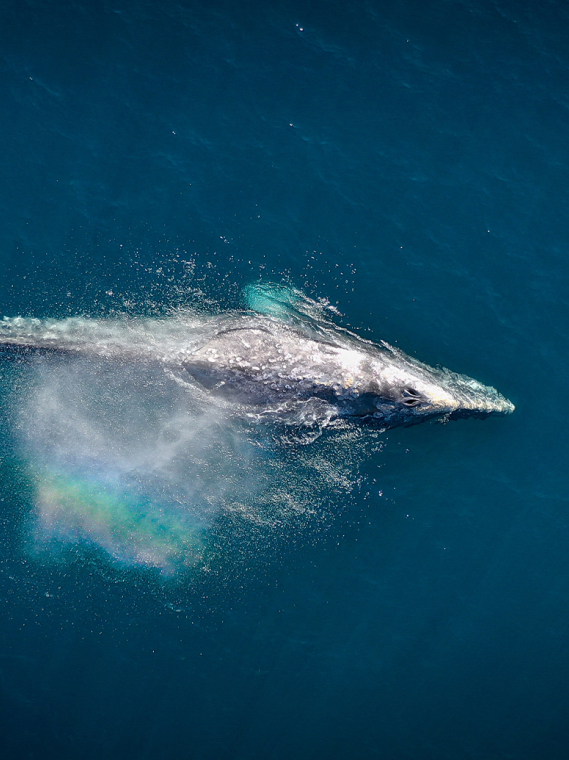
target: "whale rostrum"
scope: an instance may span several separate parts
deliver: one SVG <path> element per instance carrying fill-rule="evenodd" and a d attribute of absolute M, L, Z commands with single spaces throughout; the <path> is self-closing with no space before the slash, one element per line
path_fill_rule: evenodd
<path fill-rule="evenodd" d="M 236 411 L 250 416 L 271 414 L 299 422 L 354 418 L 389 428 L 437 418 L 448 419 L 509 414 L 515 406 L 496 390 L 464 375 L 442 368 L 428 366 L 384 342 L 376 345 L 330 323 L 307 318 L 282 304 L 275 310 L 274 303 L 262 313 L 244 311 L 209 317 L 181 312 L 167 319 L 91 319 L 77 318 L 39 320 L 19 317 L 0 320 L 0 346 L 4 353 L 52 353 L 89 356 L 116 361 L 152 362 L 160 365 L 178 381 L 198 388 Z"/>

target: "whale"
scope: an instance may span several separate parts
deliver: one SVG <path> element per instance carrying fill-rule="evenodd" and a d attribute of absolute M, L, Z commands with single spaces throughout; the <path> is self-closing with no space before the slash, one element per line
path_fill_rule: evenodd
<path fill-rule="evenodd" d="M 470 377 L 439 366 L 432 367 L 384 341 L 373 342 L 339 326 L 325 316 L 313 301 L 291 288 L 256 285 L 246 290 L 246 308 L 208 316 L 183 309 L 164 318 L 138 318 L 92 319 L 81 317 L 58 319 L 4 317 L 0 322 L 0 355 L 25 357 L 41 354 L 69 357 L 80 356 L 115 362 L 142 362 L 157 365 L 177 382 L 200 392 L 213 402 L 225 405 L 231 412 L 258 419 L 279 419 L 301 425 L 330 424 L 338 420 L 352 420 L 388 429 L 433 420 L 449 420 L 507 415 L 514 411 L 514 404 L 495 389 Z"/>

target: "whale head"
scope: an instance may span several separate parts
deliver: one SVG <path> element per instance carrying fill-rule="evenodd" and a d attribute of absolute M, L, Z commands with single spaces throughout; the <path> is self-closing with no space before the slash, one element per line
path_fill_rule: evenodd
<path fill-rule="evenodd" d="M 484 418 L 495 415 L 507 415 L 515 410 L 514 404 L 493 388 L 465 375 L 440 367 L 432 367 L 408 356 L 398 349 L 383 342 L 381 355 L 370 360 L 368 367 L 369 384 L 366 399 L 367 415 L 388 427 L 412 425 L 430 419 Z"/>

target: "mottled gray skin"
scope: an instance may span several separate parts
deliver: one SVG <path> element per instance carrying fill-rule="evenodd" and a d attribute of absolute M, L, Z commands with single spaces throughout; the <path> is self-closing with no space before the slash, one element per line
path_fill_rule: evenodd
<path fill-rule="evenodd" d="M 257 324 L 248 324 L 245 317 L 242 324 L 236 323 L 220 331 L 210 340 L 182 361 L 182 366 L 193 378 L 213 392 L 247 405 L 270 406 L 317 398 L 325 402 L 332 416 L 360 418 L 377 422 L 384 428 L 414 424 L 431 418 L 485 417 L 491 414 L 505 414 L 513 411 L 515 406 L 494 389 L 463 375 L 427 366 L 385 343 L 380 346 L 335 329 L 320 330 L 312 336 L 303 328 L 271 319 L 257 320 Z"/>
<path fill-rule="evenodd" d="M 239 410 L 255 415 L 268 414 L 302 424 L 304 419 L 315 423 L 345 416 L 375 422 L 385 429 L 435 418 L 483 417 L 513 412 L 514 405 L 495 390 L 463 375 L 427 366 L 385 343 L 378 345 L 361 339 L 333 325 L 292 318 L 283 320 L 275 317 L 243 312 L 211 319 L 179 317 L 173 320 L 93 320 L 74 318 L 64 320 L 0 319 L 0 347 L 25 351 L 41 351 L 83 355 L 121 361 L 148 361 L 160 364 L 179 379 L 195 383 Z"/>

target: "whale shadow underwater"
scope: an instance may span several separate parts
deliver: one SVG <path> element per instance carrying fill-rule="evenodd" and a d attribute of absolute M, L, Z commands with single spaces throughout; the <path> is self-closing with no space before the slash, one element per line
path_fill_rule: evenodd
<path fill-rule="evenodd" d="M 296 290 L 280 286 L 257 284 L 244 289 L 248 309 L 214 316 L 205 316 L 182 310 L 169 319 L 88 319 L 77 317 L 62 319 L 5 318 L 0 321 L 0 348 L 4 353 L 82 356 L 121 362 L 143 362 L 158 365 L 177 383 L 194 387 L 233 413 L 253 419 L 270 419 L 294 425 L 327 426 L 345 418 L 387 429 L 435 419 L 448 420 L 510 414 L 515 406 L 495 389 L 462 374 L 440 367 L 431 367 L 387 343 L 370 342 L 324 318 L 322 308 Z"/>

